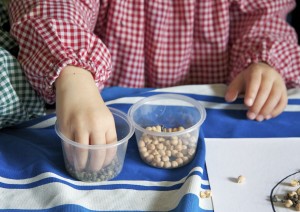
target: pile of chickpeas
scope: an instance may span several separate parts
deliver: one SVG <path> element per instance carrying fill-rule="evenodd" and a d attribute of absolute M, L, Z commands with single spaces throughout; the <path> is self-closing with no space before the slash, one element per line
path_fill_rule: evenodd
<path fill-rule="evenodd" d="M 185 133 L 178 136 L 158 136 L 145 133 L 141 137 L 138 142 L 138 146 L 141 158 L 148 164 L 155 167 L 164 168 L 168 169 L 180 167 L 188 163 L 193 159 L 196 152 L 197 144 L 197 140 L 195 136 L 190 133 Z M 146 127 L 145 129 L 149 131 L 158 132 L 177 132 L 185 130 L 184 127 L 172 128 L 165 128 L 159 125 L 158 126 Z"/>

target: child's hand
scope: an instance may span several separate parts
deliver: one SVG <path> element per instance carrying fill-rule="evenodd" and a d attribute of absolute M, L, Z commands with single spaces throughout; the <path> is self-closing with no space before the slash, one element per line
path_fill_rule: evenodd
<path fill-rule="evenodd" d="M 117 141 L 116 131 L 113 116 L 103 101 L 96 86 L 93 78 L 90 72 L 80 68 L 68 66 L 64 69 L 55 83 L 56 89 L 56 107 L 57 119 L 59 126 L 61 132 L 68 138 L 82 144 L 89 144 L 91 145 L 112 143 Z M 79 151 L 72 148 L 68 145 L 65 145 L 67 152 L 67 157 L 71 164 L 74 163 L 76 170 L 81 170 L 85 168 L 95 171 L 99 170 L 110 163 L 115 155 L 116 149 L 108 151 L 102 150 L 83 150 Z"/>
<path fill-rule="evenodd" d="M 243 71 L 233 80 L 229 86 L 225 96 L 226 101 L 231 102 L 236 100 L 237 96 L 241 93 L 245 93 L 244 103 L 249 109 L 247 113 L 247 117 L 252 120 L 256 119 L 258 121 L 267 120 L 280 114 L 284 109 L 287 104 L 287 90 L 284 82 L 282 77 L 278 72 L 268 65 L 264 63 L 251 64 L 247 69 Z"/>

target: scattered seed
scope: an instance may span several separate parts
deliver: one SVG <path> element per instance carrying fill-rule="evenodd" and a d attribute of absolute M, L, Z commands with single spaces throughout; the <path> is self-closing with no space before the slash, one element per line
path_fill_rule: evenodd
<path fill-rule="evenodd" d="M 293 201 L 289 199 L 284 203 L 285 207 L 289 208 L 290 207 L 293 205 Z"/>
<path fill-rule="evenodd" d="M 200 198 L 209 198 L 213 195 L 212 194 L 211 190 L 207 190 L 205 191 L 200 191 L 200 195 L 199 193 Z"/>
<path fill-rule="evenodd" d="M 290 185 L 294 187 L 299 186 L 299 181 L 294 179 L 292 181 L 291 179 Z"/>
<path fill-rule="evenodd" d="M 205 193 L 207 198 L 209 198 L 213 195 L 212 194 L 211 190 L 206 190 Z"/>
<path fill-rule="evenodd" d="M 200 198 L 206 198 L 206 195 L 204 191 L 201 191 L 200 194 Z"/>
<path fill-rule="evenodd" d="M 237 183 L 245 183 L 243 182 L 247 179 L 243 176 L 242 175 L 238 176 L 237 181 Z"/>

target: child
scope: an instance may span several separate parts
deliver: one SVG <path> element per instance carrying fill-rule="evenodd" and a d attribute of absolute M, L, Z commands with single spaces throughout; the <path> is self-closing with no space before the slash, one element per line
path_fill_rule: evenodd
<path fill-rule="evenodd" d="M 133 0 L 120 0 L 28 1 L 11 1 L 10 9 L 12 28 L 11 32 L 20 44 L 19 59 L 31 84 L 48 103 L 56 102 L 58 122 L 62 132 L 71 139 L 84 144 L 101 144 L 115 141 L 115 132 L 112 117 L 98 92 L 103 86 L 151 87 L 164 87 L 185 84 L 230 83 L 225 99 L 230 102 L 235 100 L 239 94 L 245 93 L 244 102 L 249 109 L 247 115 L 249 119 L 260 121 L 275 117 L 282 112 L 287 103 L 287 88 L 300 86 L 299 49 L 295 32 L 285 21 L 286 15 L 295 5 L 294 1 L 254 0 L 211 1 L 191 0 L 167 0 L 155 1 Z M 82 161 L 87 162 L 88 154 L 82 154 Z M 105 163 L 104 158 L 98 168 Z"/>

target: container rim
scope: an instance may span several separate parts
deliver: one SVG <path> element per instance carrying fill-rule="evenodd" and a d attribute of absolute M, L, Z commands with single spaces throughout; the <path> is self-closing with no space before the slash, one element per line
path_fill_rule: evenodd
<path fill-rule="evenodd" d="M 62 140 L 73 146 L 80 147 L 78 148 L 93 149 L 107 149 L 111 148 L 116 147 L 124 143 L 130 139 L 134 133 L 134 128 L 127 115 L 127 114 L 117 109 L 110 107 L 108 107 L 111 112 L 115 115 L 123 119 L 127 123 L 129 127 L 129 131 L 127 135 L 122 139 L 116 142 L 117 143 L 105 144 L 90 145 L 82 144 L 78 143 L 68 138 L 60 132 L 58 123 L 56 120 L 55 125 L 55 131 L 57 134 L 61 139 L 62 142 Z"/>
<path fill-rule="evenodd" d="M 173 136 L 185 134 L 189 132 L 194 131 L 196 127 L 197 129 L 203 123 L 206 118 L 206 111 L 204 106 L 198 101 L 190 97 L 179 94 L 157 94 L 152 96 L 143 98 L 135 103 L 129 108 L 128 115 L 131 122 L 136 129 L 145 133 L 156 136 Z M 133 113 L 142 105 L 151 101 L 162 99 L 166 99 L 166 98 L 184 101 L 189 103 L 193 105 L 199 112 L 201 116 L 201 117 L 197 123 L 196 123 L 192 126 L 181 131 L 173 132 L 158 132 L 147 130 L 142 127 L 134 121 L 133 117 Z"/>

